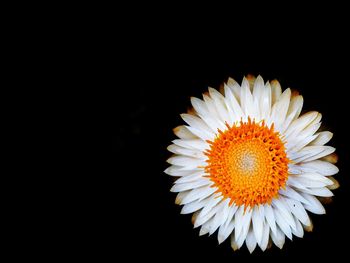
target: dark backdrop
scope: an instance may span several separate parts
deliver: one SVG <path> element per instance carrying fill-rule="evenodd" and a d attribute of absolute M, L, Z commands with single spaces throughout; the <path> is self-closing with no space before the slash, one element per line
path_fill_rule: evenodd
<path fill-rule="evenodd" d="M 171 259 L 200 261 L 210 259 L 219 262 L 239 257 L 310 256 L 336 255 L 340 256 L 347 255 L 349 230 L 347 212 L 349 207 L 348 150 L 348 109 L 349 105 L 347 91 L 349 87 L 348 61 L 349 57 L 346 40 L 335 31 L 312 31 L 305 37 L 292 30 L 281 38 L 274 30 L 256 31 L 243 35 L 235 27 L 218 35 L 204 29 L 200 34 L 195 30 L 186 35 L 176 31 L 167 32 L 159 30 L 152 35 L 146 33 L 140 36 L 133 36 L 126 44 L 122 69 L 118 71 L 125 82 L 116 81 L 112 87 L 113 93 L 111 98 L 113 149 L 112 162 L 115 193 L 113 199 L 115 203 L 111 209 L 116 212 L 116 238 L 122 245 L 115 245 L 129 257 L 167 260 Z M 265 81 L 275 79 L 280 80 L 283 89 L 290 87 L 298 90 L 304 97 L 304 110 L 316 110 L 322 113 L 324 126 L 335 134 L 330 144 L 338 149 L 340 173 L 336 177 L 342 187 L 334 191 L 335 195 L 333 203 L 325 206 L 328 214 L 320 216 L 310 214 L 314 224 L 314 232 L 305 234 L 303 240 L 295 237 L 293 242 L 287 240 L 282 251 L 275 246 L 263 253 L 257 247 L 252 256 L 244 246 L 239 252 L 233 252 L 229 240 L 218 246 L 216 235 L 199 237 L 199 228 L 194 230 L 191 221 L 191 215 L 180 215 L 181 207 L 174 204 L 176 194 L 168 192 L 172 185 L 172 178 L 162 172 L 168 167 L 166 160 L 171 154 L 165 149 L 175 137 L 172 131 L 174 127 L 183 124 L 179 114 L 185 112 L 190 105 L 190 96 L 200 96 L 210 86 L 216 88 L 230 76 L 240 82 L 245 74 L 262 75 Z"/>

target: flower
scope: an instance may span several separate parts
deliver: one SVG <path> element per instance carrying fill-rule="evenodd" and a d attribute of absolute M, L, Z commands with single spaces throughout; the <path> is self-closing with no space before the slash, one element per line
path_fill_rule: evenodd
<path fill-rule="evenodd" d="M 245 242 L 251 254 L 257 245 L 264 251 L 272 241 L 277 247 L 282 248 L 285 242 L 285 235 L 292 241 L 292 236 L 303 237 L 304 230 L 311 231 L 313 226 L 307 211 L 317 214 L 324 214 L 325 210 L 320 201 L 328 201 L 333 194 L 330 190 L 336 189 L 340 184 L 331 176 L 338 172 L 338 168 L 334 165 L 336 157 L 334 147 L 324 145 L 333 137 L 330 131 L 319 131 L 322 115 L 316 111 L 308 112 L 300 116 L 304 98 L 288 88 L 283 92 L 277 80 L 265 83 L 261 76 L 256 77 L 243 78 L 241 86 L 231 78 L 224 85 L 222 93 L 212 88 L 203 96 L 203 100 L 192 97 L 191 101 L 194 111 L 180 116 L 188 124 L 175 128 L 174 132 L 177 137 L 167 149 L 175 154 L 166 161 L 171 165 L 164 172 L 177 178 L 171 191 L 177 192 L 176 203 L 184 206 L 180 212 L 184 214 L 193 213 L 192 221 L 195 227 L 201 227 L 199 235 L 212 234 L 218 229 L 218 242 L 221 243 L 231 235 L 231 245 L 234 250 L 239 249 Z"/>

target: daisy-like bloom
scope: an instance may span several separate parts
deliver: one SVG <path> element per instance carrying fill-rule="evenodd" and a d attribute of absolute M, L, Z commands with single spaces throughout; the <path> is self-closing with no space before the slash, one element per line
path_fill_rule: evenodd
<path fill-rule="evenodd" d="M 167 160 L 172 165 L 164 172 L 177 178 L 171 192 L 178 192 L 176 203 L 183 206 L 181 214 L 193 213 L 192 221 L 195 227 L 200 227 L 200 235 L 218 233 L 218 242 L 221 243 L 230 236 L 231 245 L 234 250 L 238 249 L 245 243 L 251 253 L 258 246 L 264 251 L 272 242 L 281 249 L 285 242 L 285 236 L 292 240 L 293 235 L 303 238 L 304 230 L 311 231 L 313 227 L 307 211 L 316 214 L 324 214 L 325 210 L 320 201 L 328 202 L 333 194 L 330 190 L 336 189 L 340 184 L 331 176 L 337 173 L 335 148 L 324 145 L 333 137 L 330 131 L 318 131 L 321 124 L 321 114 L 315 111 L 300 115 L 304 98 L 288 88 L 283 92 L 277 80 L 265 83 L 260 76 L 244 78 L 241 85 L 231 79 L 224 85 L 222 93 L 209 87 L 209 92 L 203 95 L 203 100 L 192 97 L 191 102 L 194 110 L 189 113 L 180 115 L 187 124 L 173 130 L 177 137 L 167 149 L 175 154 Z"/>

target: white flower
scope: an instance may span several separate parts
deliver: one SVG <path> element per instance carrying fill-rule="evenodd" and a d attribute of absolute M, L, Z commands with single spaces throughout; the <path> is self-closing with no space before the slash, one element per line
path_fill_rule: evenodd
<path fill-rule="evenodd" d="M 333 196 L 331 190 L 340 186 L 332 176 L 338 172 L 338 168 L 333 164 L 336 157 L 333 153 L 335 148 L 324 145 L 332 138 L 332 133 L 327 131 L 317 132 L 321 124 L 321 114 L 314 111 L 300 115 L 303 103 L 303 97 L 286 89 L 283 94 L 279 83 L 275 81 L 265 83 L 260 76 L 256 78 L 244 78 L 241 86 L 231 78 L 224 86 L 223 95 L 215 89 L 209 88 L 209 93 L 203 95 L 203 100 L 191 97 L 194 113 L 180 115 L 187 124 L 173 129 L 178 138 L 167 149 L 174 154 L 167 162 L 172 165 L 164 171 L 169 175 L 178 177 L 171 191 L 178 192 L 176 203 L 183 206 L 181 214 L 193 213 L 194 227 L 201 227 L 200 234 L 213 234 L 217 229 L 219 244 L 231 236 L 231 245 L 234 250 L 238 249 L 245 243 L 251 253 L 257 245 L 264 251 L 271 241 L 280 248 L 284 246 L 285 236 L 292 240 L 292 236 L 302 237 L 305 231 L 312 231 L 312 223 L 306 211 L 318 214 L 324 214 L 325 210 L 319 200 Z"/>

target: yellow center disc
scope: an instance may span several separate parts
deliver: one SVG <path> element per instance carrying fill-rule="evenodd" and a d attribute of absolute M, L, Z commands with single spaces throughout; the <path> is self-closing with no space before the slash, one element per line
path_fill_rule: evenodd
<path fill-rule="evenodd" d="M 219 134 L 214 141 L 208 141 L 210 148 L 205 154 L 208 156 L 207 165 L 205 169 L 209 177 L 225 198 L 230 198 L 230 204 L 243 205 L 252 207 L 259 204 L 271 203 L 272 199 L 278 195 L 278 190 L 282 187 L 284 187 L 288 177 L 288 166 L 289 160 L 287 157 L 284 145 L 280 138 L 279 133 L 274 131 L 273 124 L 269 129 L 264 122 L 258 123 L 253 122 L 249 119 L 246 123 L 241 122 L 237 125 L 230 126 L 226 125 L 228 129 L 224 131 L 219 130 Z"/>

